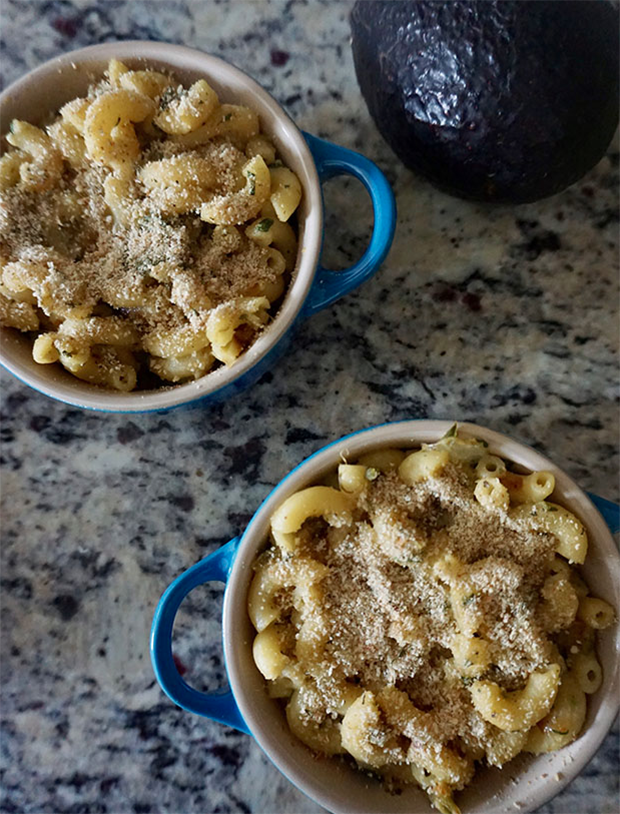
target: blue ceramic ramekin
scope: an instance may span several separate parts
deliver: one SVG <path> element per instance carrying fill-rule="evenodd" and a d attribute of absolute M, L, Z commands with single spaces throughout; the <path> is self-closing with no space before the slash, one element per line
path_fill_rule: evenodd
<path fill-rule="evenodd" d="M 151 633 L 151 653 L 155 674 L 164 691 L 178 706 L 253 735 L 273 763 L 303 792 L 335 814 L 411 814 L 432 812 L 424 793 L 412 787 L 399 796 L 388 795 L 379 783 L 340 760 L 313 759 L 307 748 L 292 736 L 277 701 L 268 698 L 264 681 L 253 662 L 252 643 L 255 633 L 247 614 L 247 595 L 254 559 L 266 545 L 271 514 L 290 494 L 321 479 L 344 459 L 354 461 L 361 454 L 385 447 L 411 448 L 438 440 L 454 422 L 446 421 L 416 420 L 383 425 L 347 436 L 315 453 L 284 478 L 261 505 L 242 534 L 180 575 L 165 591 L 156 610 Z M 481 769 L 470 787 L 458 796 L 467 814 L 491 814 L 512 809 L 518 801 L 520 812 L 532 811 L 556 794 L 582 769 L 601 743 L 618 710 L 620 629 L 617 623 L 614 628 L 599 632 L 599 654 L 605 679 L 599 692 L 590 698 L 586 726 L 580 738 L 560 752 L 514 760 L 501 771 Z M 584 569 L 585 577 L 597 594 L 618 608 L 620 604 L 620 555 L 610 532 L 620 531 L 620 506 L 584 492 L 560 469 L 533 449 L 483 427 L 465 423 L 459 425 L 459 433 L 484 439 L 492 452 L 528 470 L 551 470 L 557 480 L 553 499 L 570 508 L 587 527 L 591 550 Z M 226 583 L 223 607 L 223 646 L 230 688 L 212 693 L 201 693 L 188 686 L 178 673 L 172 655 L 172 633 L 175 616 L 184 597 L 197 586 L 212 580 Z M 559 773 L 560 780 L 551 784 L 545 781 Z"/>
<path fill-rule="evenodd" d="M 1 330 L 0 363 L 29 386 L 61 401 L 89 409 L 120 412 L 142 412 L 167 409 L 192 402 L 212 403 L 233 397 L 256 381 L 284 353 L 296 324 L 337 300 L 373 275 L 386 256 L 392 243 L 396 220 L 394 196 L 385 177 L 375 164 L 362 155 L 300 131 L 279 105 L 259 84 L 235 67 L 216 57 L 180 46 L 162 43 L 129 41 L 102 44 L 67 53 L 46 63 L 12 85 L 0 95 L 0 116 L 6 127 L 14 117 L 40 123 L 43 114 L 56 110 L 68 100 L 84 94 L 93 77 L 101 75 L 113 56 L 132 66 L 171 70 L 183 82 L 205 76 L 223 99 L 252 107 L 260 114 L 262 130 L 272 137 L 283 160 L 299 176 L 303 189 L 303 198 L 297 213 L 299 232 L 299 253 L 292 283 L 272 324 L 231 369 L 223 367 L 195 382 L 162 388 L 158 390 L 123 393 L 107 391 L 76 379 L 57 365 L 38 365 L 32 359 L 30 339 L 11 329 Z M 360 260 L 344 271 L 334 272 L 319 265 L 323 236 L 323 215 L 322 182 L 339 175 L 350 175 L 360 180 L 369 193 L 374 211 L 374 225 L 369 245 Z"/>

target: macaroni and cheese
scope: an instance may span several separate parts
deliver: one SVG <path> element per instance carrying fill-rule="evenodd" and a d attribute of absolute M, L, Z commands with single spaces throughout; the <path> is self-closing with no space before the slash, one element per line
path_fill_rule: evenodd
<path fill-rule="evenodd" d="M 118 391 L 197 379 L 221 363 L 231 366 L 271 320 L 284 293 L 297 256 L 297 237 L 290 221 L 303 195 L 298 177 L 278 159 L 274 143 L 261 131 L 258 114 L 250 108 L 223 102 L 204 78 L 184 88 L 171 75 L 152 70 L 133 70 L 113 59 L 103 80 L 90 87 L 87 95 L 64 104 L 54 122 L 42 128 L 14 119 L 5 140 L 12 146 L 0 159 L 0 324 L 33 334 L 33 357 L 39 364 L 59 364 L 82 380 Z"/>
<path fill-rule="evenodd" d="M 458 437 L 455 427 L 442 440 L 413 452 L 387 448 L 344 463 L 324 482 L 291 495 L 271 516 L 272 543 L 257 559 L 248 597 L 249 616 L 257 632 L 253 645 L 254 662 L 267 681 L 270 696 L 282 699 L 291 732 L 318 754 L 352 756 L 361 768 L 381 775 L 390 788 L 414 782 L 420 785 L 440 812 L 458 813 L 453 794 L 471 782 L 477 761 L 500 767 L 521 752 L 542 753 L 559 749 L 579 736 L 586 714 L 586 695 L 597 691 L 603 678 L 595 650 L 595 631 L 612 623 L 615 613 L 607 602 L 592 596 L 577 567 L 586 559 L 588 540 L 582 522 L 552 499 L 555 482 L 552 472 L 515 473 L 482 442 Z"/>

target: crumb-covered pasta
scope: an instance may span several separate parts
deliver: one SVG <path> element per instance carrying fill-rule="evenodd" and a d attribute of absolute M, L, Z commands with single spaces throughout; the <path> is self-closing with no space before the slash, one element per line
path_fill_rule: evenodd
<path fill-rule="evenodd" d="M 170 74 L 152 70 L 134 70 L 113 58 L 103 79 L 90 87 L 86 96 L 68 101 L 46 127 L 14 119 L 6 138 L 9 148 L 0 159 L 0 324 L 32 335 L 34 360 L 40 364 L 59 364 L 78 378 L 107 388 L 129 390 L 198 379 L 221 364 L 231 366 L 269 324 L 288 285 L 297 258 L 297 237 L 293 217 L 303 195 L 298 177 L 278 159 L 274 142 L 261 131 L 258 113 L 247 107 L 223 102 L 205 78 L 185 87 Z"/>
<path fill-rule="evenodd" d="M 323 755 L 349 755 L 363 769 L 379 774 L 390 787 L 417 782 L 440 812 L 459 814 L 452 795 L 470 783 L 477 763 L 500 767 L 521 752 L 543 753 L 564 747 L 578 736 L 586 716 L 586 695 L 597 691 L 603 677 L 594 646 L 595 630 L 611 625 L 616 615 L 609 604 L 591 595 L 577 568 L 587 554 L 587 535 L 580 521 L 568 510 L 549 500 L 554 490 L 554 477 L 550 472 L 514 473 L 479 440 L 459 437 L 455 427 L 438 442 L 415 451 L 384 449 L 340 464 L 334 476 L 291 495 L 271 516 L 271 544 L 256 560 L 248 597 L 248 613 L 257 632 L 253 650 L 255 663 L 267 681 L 269 694 L 283 702 L 291 731 L 312 750 Z"/>

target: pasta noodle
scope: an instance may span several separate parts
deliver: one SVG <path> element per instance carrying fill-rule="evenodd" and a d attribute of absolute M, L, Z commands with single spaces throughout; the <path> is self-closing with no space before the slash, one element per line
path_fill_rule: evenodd
<path fill-rule="evenodd" d="M 248 107 L 223 102 L 205 78 L 184 88 L 172 75 L 152 70 L 134 70 L 113 58 L 103 79 L 89 88 L 87 95 L 67 102 L 47 128 L 14 119 L 6 139 L 12 148 L 0 158 L 1 238 L 6 250 L 0 275 L 0 324 L 32 335 L 34 360 L 39 364 L 58 364 L 82 380 L 108 388 L 127 390 L 154 386 L 153 377 L 172 383 L 196 380 L 222 364 L 231 366 L 269 325 L 287 288 L 297 257 L 297 233 L 291 221 L 303 195 L 298 177 L 278 159 L 274 142 L 261 131 L 258 114 Z"/>
<path fill-rule="evenodd" d="M 324 481 L 290 495 L 271 516 L 271 545 L 258 557 L 248 596 L 248 613 L 257 633 L 254 643 L 254 662 L 269 684 L 269 694 L 283 702 L 291 731 L 315 753 L 348 756 L 362 768 L 380 775 L 388 786 L 418 783 L 439 811 L 459 814 L 453 795 L 471 781 L 477 761 L 500 767 L 523 751 L 538 754 L 563 747 L 578 736 L 585 720 L 586 696 L 598 690 L 603 675 L 594 650 L 594 630 L 611 625 L 615 612 L 606 602 L 592 596 L 571 562 L 582 561 L 588 541 L 580 521 L 565 508 L 546 502 L 554 477 L 546 472 L 523 476 L 512 472 L 479 441 L 459 437 L 455 429 L 438 442 L 415 451 L 382 449 L 342 463 Z"/>

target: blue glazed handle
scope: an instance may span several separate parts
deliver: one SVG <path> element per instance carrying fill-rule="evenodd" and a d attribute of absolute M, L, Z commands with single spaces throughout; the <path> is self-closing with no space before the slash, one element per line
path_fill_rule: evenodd
<path fill-rule="evenodd" d="M 313 156 L 321 183 L 338 175 L 350 174 L 359 179 L 369 192 L 374 212 L 374 225 L 370 242 L 362 257 L 348 269 L 336 272 L 319 266 L 313 286 L 306 301 L 304 313 L 310 315 L 318 312 L 358 286 L 373 275 L 385 258 L 392 244 L 396 223 L 396 205 L 392 190 L 382 171 L 371 161 L 358 153 L 323 140 L 304 132 L 304 137 Z"/>
<path fill-rule="evenodd" d="M 181 677 L 174 662 L 172 651 L 172 635 L 175 617 L 182 602 L 190 591 L 205 582 L 216 581 L 226 583 L 236 555 L 240 537 L 237 537 L 181 574 L 167 589 L 159 601 L 152 624 L 150 644 L 151 658 L 156 677 L 163 690 L 174 703 L 186 710 L 228 725 L 245 733 L 249 733 L 230 689 L 206 693 L 200 692 L 189 686 Z"/>
<path fill-rule="evenodd" d="M 612 534 L 620 531 L 620 506 L 615 503 L 592 493 L 588 493 L 588 496 L 600 513 L 608 526 Z"/>

